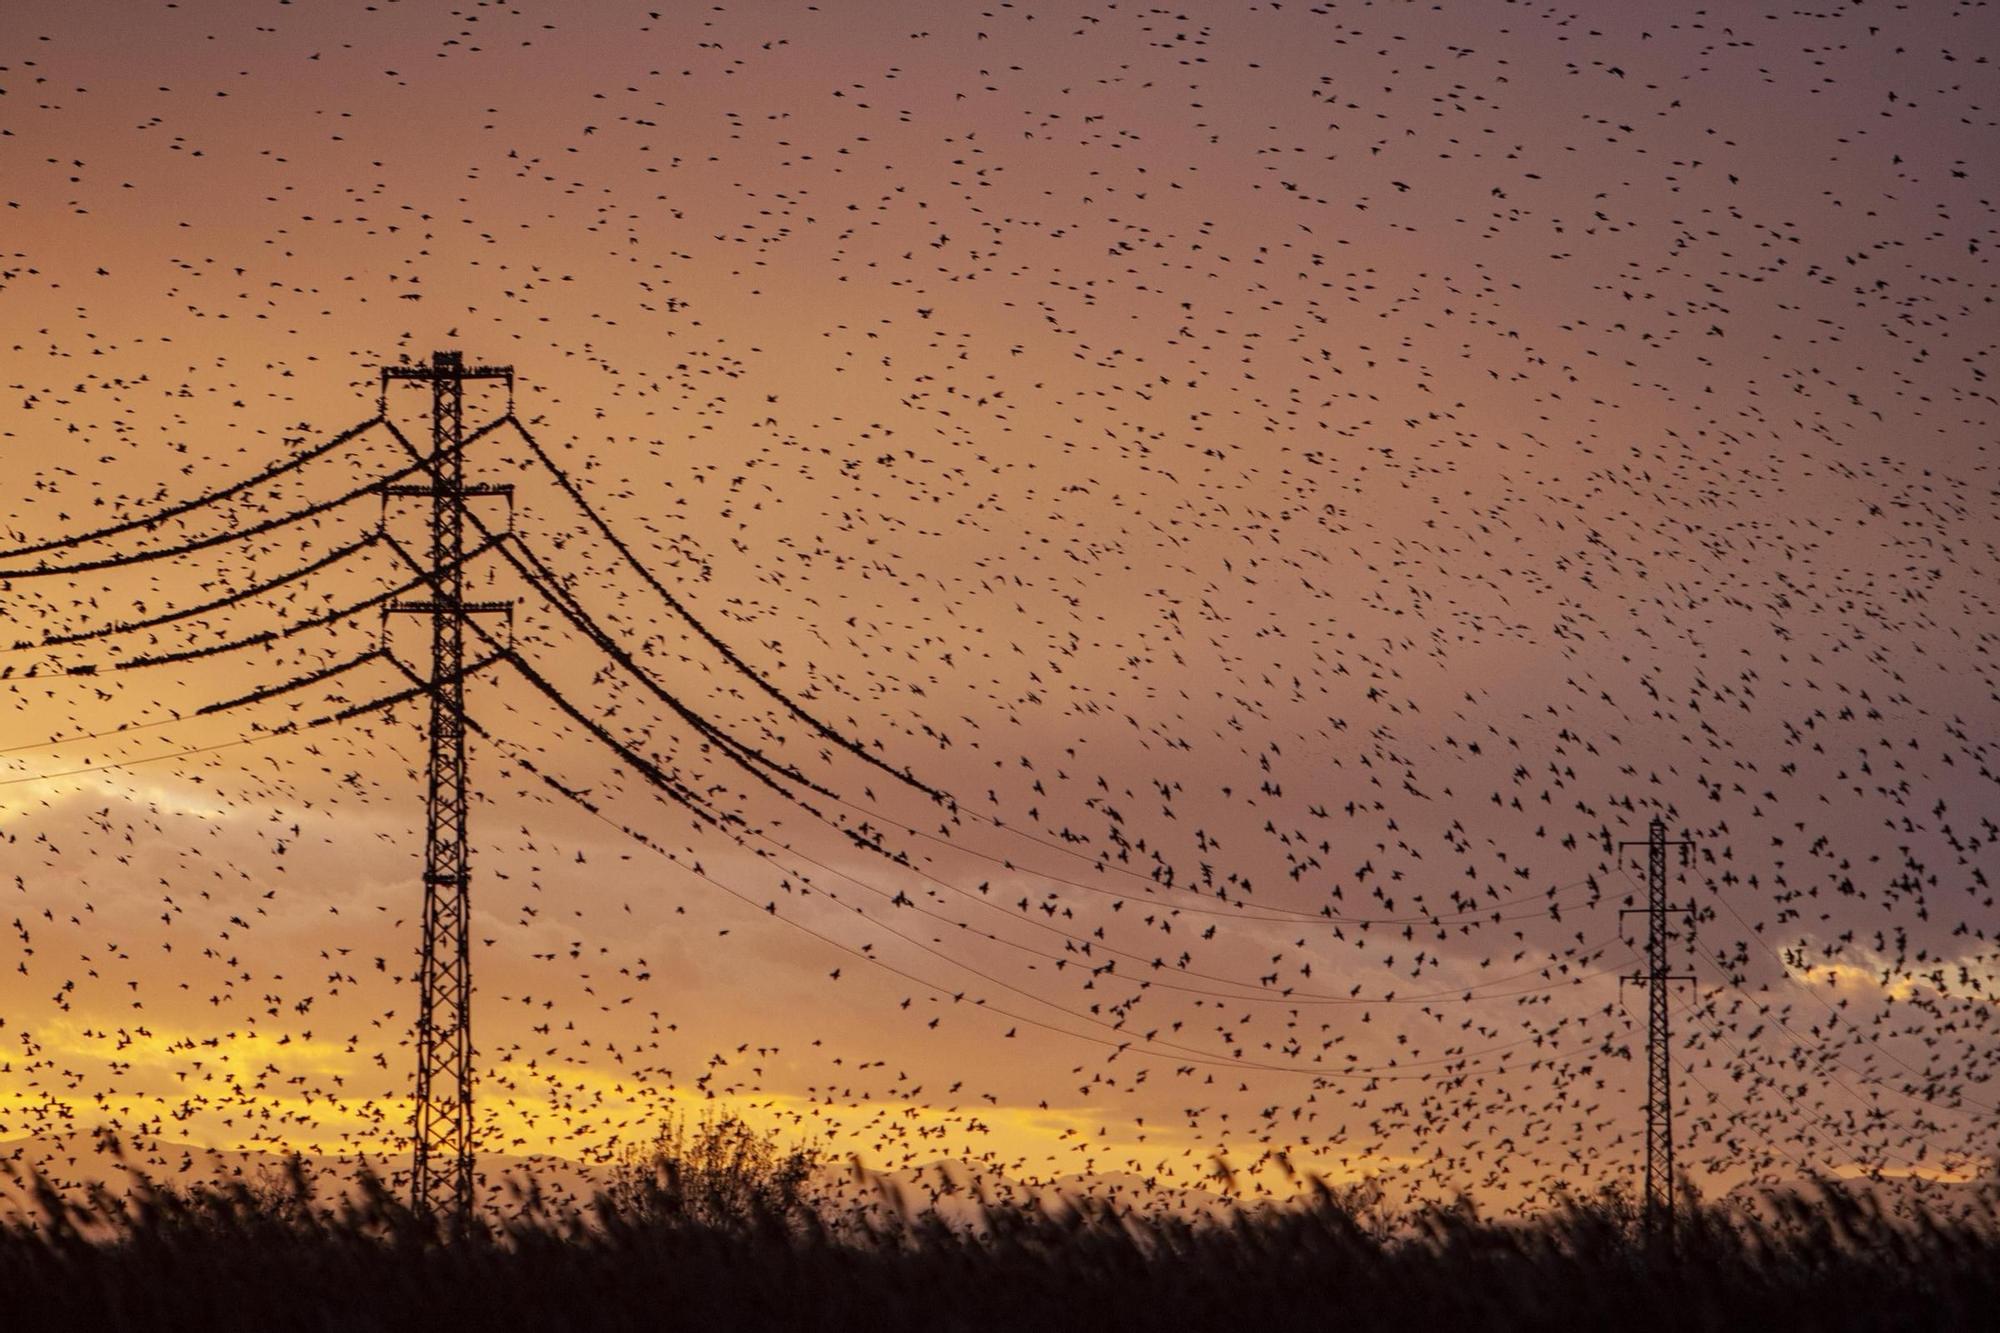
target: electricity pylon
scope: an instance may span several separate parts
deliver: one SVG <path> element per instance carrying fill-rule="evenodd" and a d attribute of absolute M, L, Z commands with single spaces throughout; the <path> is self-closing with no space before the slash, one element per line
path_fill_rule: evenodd
<path fill-rule="evenodd" d="M 411 1189 L 413 1210 L 433 1214 L 454 1233 L 467 1229 L 474 1205 L 473 1053 L 470 1023 L 471 981 L 466 739 L 463 707 L 465 626 L 468 615 L 512 609 L 508 602 L 467 602 L 464 597 L 466 503 L 469 496 L 510 492 L 510 487 L 464 483 L 464 382 L 469 379 L 504 379 L 512 399 L 512 367 L 465 366 L 459 351 L 437 351 L 428 366 L 383 367 L 383 396 L 391 379 L 427 381 L 432 389 L 432 436 L 425 484 L 388 486 L 386 494 L 430 498 L 429 598 L 391 604 L 390 611 L 428 615 L 432 621 L 427 780 L 427 822 L 423 866 L 423 896 Z"/>
<path fill-rule="evenodd" d="M 1668 913 L 1680 912 L 1693 921 L 1693 903 L 1671 909 L 1667 901 L 1667 835 L 1665 822 L 1655 814 L 1645 844 L 1623 841 L 1619 848 L 1644 844 L 1648 849 L 1647 905 L 1624 913 L 1642 912 L 1648 916 L 1647 970 L 1620 979 L 1647 982 L 1649 1018 L 1647 1048 L 1646 1137 L 1645 1186 L 1643 1221 L 1647 1237 L 1672 1239 L 1674 1225 L 1675 1191 L 1668 984 L 1695 979 L 1689 974 L 1672 974 L 1668 965 Z M 1680 848 L 1685 865 L 1693 843 L 1685 837 L 1671 841 Z"/>

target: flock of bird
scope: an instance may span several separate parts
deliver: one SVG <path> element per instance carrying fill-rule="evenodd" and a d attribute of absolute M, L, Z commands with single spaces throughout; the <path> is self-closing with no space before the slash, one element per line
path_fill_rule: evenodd
<path fill-rule="evenodd" d="M 0 1142 L 13 1165 L 75 1183 L 104 1168 L 99 1145 L 168 1175 L 303 1151 L 334 1169 L 397 1157 L 408 1120 L 427 644 L 386 606 L 425 587 L 425 513 L 384 486 L 424 476 L 431 400 L 375 372 L 449 345 L 518 373 L 468 392 L 468 474 L 514 488 L 473 500 L 465 569 L 479 596 L 514 606 L 468 627 L 479 1111 L 488 1167 L 575 1181 L 646 1140 L 667 1106 L 711 1099 L 874 1168 L 1165 1197 L 1281 1191 L 1303 1170 L 1516 1208 L 1633 1181 L 1643 1142 L 1642 862 L 1630 846 L 1656 814 L 1694 845 L 1675 875 L 1673 1054 L 1682 1167 L 1713 1191 L 1838 1172 L 1949 1194 L 2000 1158 L 1995 877 L 1994 301 L 1982 20 L 1970 9 L 1731 12 L 1325 4 L 826 7 L 772 3 L 657 12 L 514 4 L 247 4 L 134 8 L 115 41 L 68 5 L 21 3 L 0 17 L 0 307 L 10 311 L 0 429 L 16 462 L 0 537 L 5 963 L 0 984 Z"/>

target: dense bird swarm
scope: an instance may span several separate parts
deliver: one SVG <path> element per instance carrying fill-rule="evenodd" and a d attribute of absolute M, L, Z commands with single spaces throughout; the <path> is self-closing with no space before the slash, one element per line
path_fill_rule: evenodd
<path fill-rule="evenodd" d="M 1676 1116 L 1683 1170 L 1712 1197 L 1829 1173 L 1884 1182 L 1955 1215 L 2000 1160 L 1996 747 L 1992 17 L 1984 5 L 1732 7 L 1334 4 L 585 6 L 232 3 L 6 7 L 0 18 L 0 438 L 13 462 L 0 511 L 5 862 L 0 862 L 0 1141 L 14 1164 L 83 1190 L 116 1144 L 158 1176 L 207 1179 L 296 1150 L 330 1173 L 406 1161 L 427 645 L 386 607 L 427 587 L 422 506 L 382 488 L 427 475 L 428 398 L 375 375 L 444 346 L 518 371 L 468 398 L 467 475 L 482 483 L 463 566 L 474 595 L 515 605 L 469 630 L 478 1108 L 496 1208 L 503 1169 L 578 1198 L 672 1106 L 708 1100 L 909 1181 L 962 1170 L 1018 1203 L 1054 1183 L 1168 1214 L 1295 1193 L 1295 1170 L 1378 1183 L 1400 1207 L 1470 1195 L 1497 1216 L 1630 1181 L 1640 1158 L 1645 1012 L 1635 990 L 1639 840 L 1656 814 L 1694 847 L 1672 870 Z M 1155 1245 L 1207 1247 L 1219 1284 L 1281 1287 L 1266 1239 L 1298 1235 L 1381 1285 L 1435 1277 L 1441 1318 L 1488 1264 L 1509 1283 L 1589 1270 L 1646 1313 L 1670 1278 L 1572 1218 L 1531 1234 L 1469 1228 L 1382 1253 L 1310 1213 L 1140 1242 L 1089 1221 L 1050 1289 L 1114 1268 L 1164 1310 L 1185 1288 Z M 1043 1250 L 1035 1220 L 1015 1243 L 782 1248 L 774 1293 L 965 1280 L 1003 1294 Z M 1908 1288 L 1809 1229 L 1704 1251 L 1714 1301 Z M 492 1302 L 525 1299 L 541 1242 L 441 1256 L 340 1238 L 284 1250 L 306 1284 L 441 1265 Z M 227 1221 L 103 1251 L 12 1250 L 39 1273 L 234 1263 Z M 636 1253 L 710 1242 L 623 1233 L 583 1241 L 565 1283 Z M 1919 1228 L 1897 1236 L 1949 1267 L 1991 1240 Z"/>

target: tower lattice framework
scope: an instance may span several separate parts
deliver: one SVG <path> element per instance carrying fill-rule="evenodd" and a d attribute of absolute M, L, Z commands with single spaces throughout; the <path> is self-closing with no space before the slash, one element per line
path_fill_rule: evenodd
<path fill-rule="evenodd" d="M 390 486 L 387 494 L 429 498 L 428 598 L 391 604 L 389 610 L 429 616 L 432 625 L 426 775 L 426 826 L 422 878 L 423 899 L 418 982 L 411 1202 L 417 1213 L 435 1215 L 453 1230 L 464 1230 L 474 1209 L 474 1143 L 467 761 L 463 702 L 467 616 L 510 607 L 505 602 L 468 602 L 463 594 L 467 497 L 504 490 L 464 482 L 464 405 L 466 379 L 503 379 L 512 391 L 512 367 L 465 365 L 459 351 L 438 351 L 427 366 L 387 367 L 382 372 L 384 395 L 390 380 L 428 381 L 431 389 L 431 442 L 424 484 Z"/>
<path fill-rule="evenodd" d="M 1670 1238 L 1674 1228 L 1675 1186 L 1669 987 L 1674 982 L 1692 981 L 1694 977 L 1670 971 L 1668 915 L 1676 910 L 1692 920 L 1692 904 L 1673 909 L 1667 899 L 1667 848 L 1672 845 L 1680 847 L 1684 862 L 1693 844 L 1685 838 L 1669 841 L 1665 821 L 1657 815 L 1651 819 L 1645 844 L 1626 842 L 1620 846 L 1644 845 L 1647 849 L 1647 900 L 1645 908 L 1627 909 L 1647 916 L 1646 971 L 1625 979 L 1647 983 L 1648 1027 L 1643 1224 L 1649 1237 Z"/>

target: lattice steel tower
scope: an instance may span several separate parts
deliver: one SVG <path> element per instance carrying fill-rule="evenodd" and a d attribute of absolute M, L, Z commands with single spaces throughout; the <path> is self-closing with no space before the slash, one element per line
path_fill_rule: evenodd
<path fill-rule="evenodd" d="M 1647 967 L 1643 974 L 1634 974 L 1624 979 L 1647 982 L 1649 1015 L 1647 1049 L 1646 1134 L 1644 1225 L 1649 1237 L 1672 1237 L 1674 1221 L 1675 1190 L 1668 984 L 1677 981 L 1693 981 L 1693 976 L 1671 973 L 1668 958 L 1668 914 L 1676 910 L 1692 918 L 1693 905 L 1671 909 L 1667 900 L 1667 849 L 1670 845 L 1664 821 L 1656 814 L 1650 824 L 1646 843 L 1621 842 L 1620 847 L 1644 845 L 1648 848 L 1647 906 L 1627 912 L 1642 912 L 1648 916 Z M 1692 845 L 1687 838 L 1672 841 L 1680 847 L 1684 865 Z"/>
<path fill-rule="evenodd" d="M 428 615 L 432 621 L 427 780 L 427 825 L 423 865 L 422 935 L 420 957 L 411 1202 L 417 1212 L 435 1214 L 452 1231 L 462 1231 L 470 1222 L 474 1201 L 473 1052 L 470 1023 L 471 981 L 464 686 L 464 637 L 468 615 L 508 608 L 509 603 L 467 602 L 464 597 L 466 498 L 508 489 L 464 483 L 464 382 L 469 379 L 504 379 L 512 395 L 512 367 L 466 367 L 457 351 L 438 351 L 428 366 L 384 367 L 381 373 L 384 398 L 390 380 L 428 381 L 432 391 L 432 441 L 426 464 L 428 484 L 390 486 L 387 494 L 430 498 L 428 599 L 391 604 L 390 610 Z"/>

